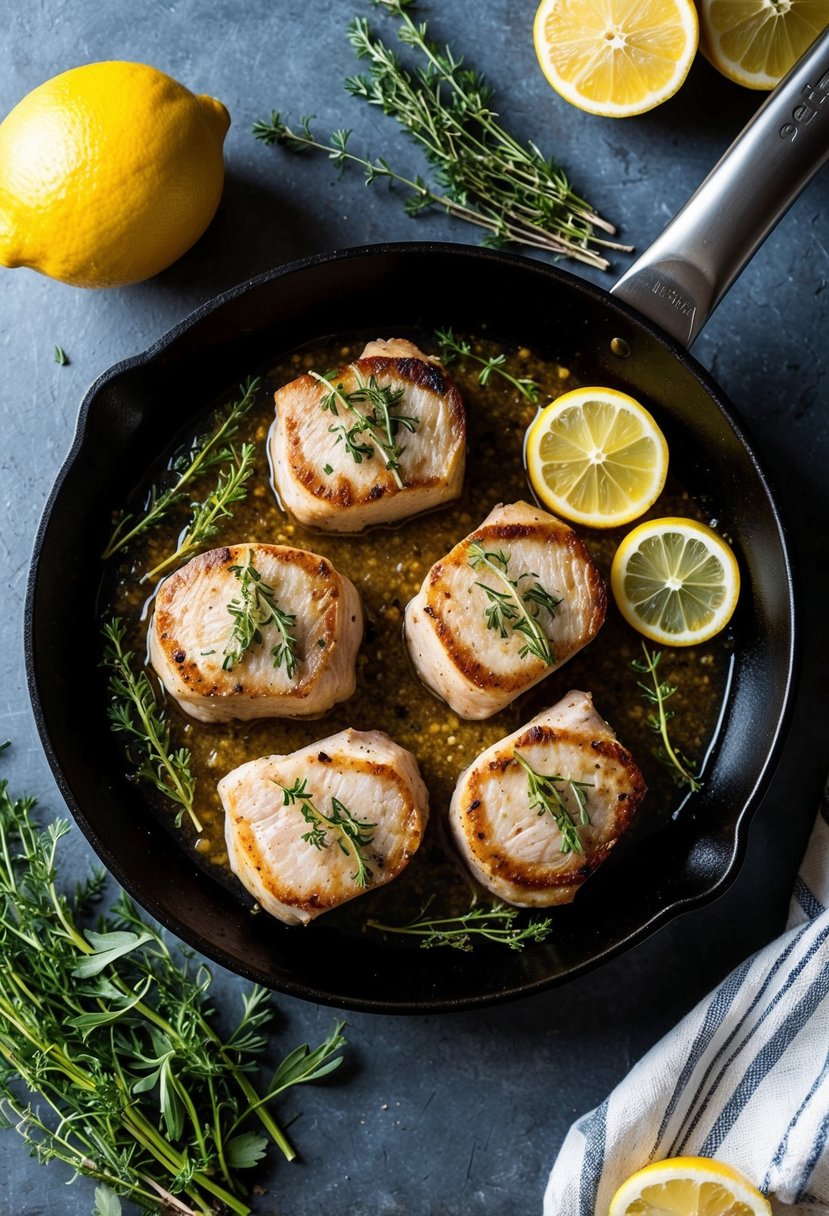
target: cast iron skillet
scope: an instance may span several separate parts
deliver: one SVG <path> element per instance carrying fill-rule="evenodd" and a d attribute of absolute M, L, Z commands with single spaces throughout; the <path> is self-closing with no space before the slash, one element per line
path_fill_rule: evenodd
<path fill-rule="evenodd" d="M 584 972 L 647 936 L 671 918 L 714 897 L 732 880 L 744 854 L 749 817 L 759 802 L 779 753 L 792 694 L 795 653 L 795 598 L 785 534 L 768 482 L 720 389 L 684 349 L 730 280 L 808 177 L 792 160 L 805 143 L 791 110 L 806 84 L 829 75 L 829 36 L 764 107 L 741 141 L 771 140 L 785 161 L 775 172 L 786 183 L 767 204 L 765 222 L 744 237 L 756 196 L 720 166 L 715 205 L 726 209 L 743 245 L 722 274 L 726 245 L 695 247 L 686 207 L 677 220 L 688 257 L 666 248 L 667 237 L 628 274 L 612 296 L 556 268 L 476 248 L 444 244 L 391 245 L 352 250 L 300 262 L 256 278 L 198 310 L 144 354 L 120 364 L 100 378 L 83 401 L 76 439 L 52 494 L 39 531 L 28 591 L 26 648 L 30 688 L 41 738 L 61 791 L 77 821 L 112 874 L 145 909 L 187 942 L 231 970 L 298 997 L 366 1011 L 403 1012 L 450 1010 L 524 996 Z M 519 953 L 495 948 L 461 956 L 446 950 L 421 951 L 343 935 L 322 920 L 305 931 L 283 926 L 207 876 L 148 811 L 140 788 L 126 780 L 121 752 L 106 723 L 104 695 L 86 696 L 100 650 L 95 599 L 110 516 L 173 435 L 221 392 L 299 345 L 346 331 L 386 336 L 427 331 L 449 320 L 459 333 L 487 329 L 501 341 L 523 343 L 589 370 L 592 381 L 620 387 L 665 412 L 672 457 L 681 462 L 683 479 L 732 535 L 744 575 L 733 680 L 703 789 L 677 817 L 610 863 L 573 907 L 557 910 L 554 936 Z M 669 308 L 661 328 L 645 320 L 622 296 L 643 290 L 651 301 Z"/>

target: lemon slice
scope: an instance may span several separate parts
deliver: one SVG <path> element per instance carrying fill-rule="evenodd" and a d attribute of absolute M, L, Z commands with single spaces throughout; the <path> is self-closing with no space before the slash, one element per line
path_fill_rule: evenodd
<path fill-rule="evenodd" d="M 701 28 L 700 45 L 705 56 L 726 78 L 750 88 L 768 90 L 776 85 L 829 23 L 829 0 L 700 0 L 699 11 Z"/>
<path fill-rule="evenodd" d="M 610 1204 L 609 1216 L 773 1216 L 769 1201 L 731 1166 L 707 1158 L 679 1157 L 653 1163 L 631 1176 L 617 1191 Z"/>
<path fill-rule="evenodd" d="M 539 499 L 555 513 L 571 521 L 600 529 L 632 522 L 651 506 L 664 486 L 668 465 L 668 449 L 664 436 L 650 413 L 629 395 L 608 388 L 591 387 L 574 390 L 557 398 L 539 413 L 527 432 L 526 459 L 531 484 Z"/>
<path fill-rule="evenodd" d="M 663 518 L 642 523 L 625 537 L 614 556 L 611 572 L 611 586 L 617 605 L 628 623 L 651 640 L 673 646 L 687 646 L 708 640 L 722 629 L 731 618 L 739 596 L 740 580 L 739 568 L 731 549 L 721 537 L 705 525 L 689 519 Z"/>
<path fill-rule="evenodd" d="M 615 118 L 644 113 L 668 99 L 679 89 L 689 70 L 698 46 L 698 18 L 693 0 L 637 0 L 636 4 L 621 0 L 542 0 L 534 22 L 534 44 L 541 68 L 552 87 L 569 102 L 591 113 Z"/>

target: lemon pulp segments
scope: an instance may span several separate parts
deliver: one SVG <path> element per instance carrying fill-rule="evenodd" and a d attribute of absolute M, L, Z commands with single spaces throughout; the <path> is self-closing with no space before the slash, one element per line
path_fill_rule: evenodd
<path fill-rule="evenodd" d="M 621 117 L 641 113 L 663 102 L 680 87 L 689 70 L 698 45 L 698 20 L 693 0 L 638 0 L 634 5 L 621 0 L 543 0 L 536 14 L 534 33 L 535 48 L 542 69 L 552 87 L 574 105 L 599 115 Z"/>
<path fill-rule="evenodd" d="M 720 72 L 737 83 L 756 89 L 771 89 L 777 84 L 829 23 L 829 0 L 703 0 L 700 4 L 701 50 Z"/>
<path fill-rule="evenodd" d="M 539 414 L 528 432 L 527 463 L 532 486 L 543 503 L 571 521 L 598 527 L 612 527 L 636 519 L 656 500 L 664 485 L 668 463 L 667 445 L 654 419 L 640 404 L 625 394 L 602 388 L 579 389 L 560 397 Z"/>
<path fill-rule="evenodd" d="M 710 638 L 727 623 L 734 609 L 739 591 L 739 572 L 729 547 L 711 530 L 690 520 L 668 519 L 651 521 L 634 530 L 621 544 L 614 559 L 611 574 L 612 589 L 620 610 L 630 624 L 653 640 L 676 645 L 689 645 Z"/>
<path fill-rule="evenodd" d="M 610 1204 L 609 1216 L 771 1216 L 771 1207 L 766 1198 L 733 1168 L 723 1163 L 703 1158 L 676 1158 L 653 1163 L 631 1176 L 619 1189 Z"/>

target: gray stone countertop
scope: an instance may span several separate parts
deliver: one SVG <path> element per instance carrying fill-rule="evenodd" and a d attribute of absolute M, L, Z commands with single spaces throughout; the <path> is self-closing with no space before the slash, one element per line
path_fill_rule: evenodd
<path fill-rule="evenodd" d="M 290 1167 L 276 1160 L 257 1177 L 267 1193 L 256 1201 L 261 1216 L 502 1216 L 539 1210 L 546 1176 L 570 1122 L 599 1101 L 651 1045 L 737 962 L 779 932 L 829 756 L 826 527 L 828 516 L 829 177 L 810 185 L 721 305 L 693 350 L 736 405 L 776 485 L 793 537 L 803 604 L 803 672 L 789 741 L 770 791 L 752 825 L 747 856 L 739 878 L 717 902 L 676 920 L 645 943 L 591 975 L 533 999 L 480 1012 L 426 1017 L 348 1016 L 349 1064 L 332 1084 L 296 1092 L 285 1104 L 302 1157 Z M 0 736 L 14 742 L 2 765 L 13 790 L 35 793 L 49 816 L 64 810 L 37 738 L 25 684 L 22 636 L 25 585 L 37 522 L 71 439 L 80 401 L 90 382 L 115 362 L 142 350 L 201 302 L 256 273 L 305 254 L 376 241 L 418 239 L 474 240 L 474 234 L 439 214 L 408 219 L 397 198 L 315 158 L 296 158 L 254 142 L 250 124 L 276 107 L 291 115 L 316 114 L 320 132 L 351 125 L 355 142 L 417 171 L 420 160 L 388 119 L 343 94 L 341 80 L 356 69 L 344 30 L 352 14 L 370 11 L 364 0 L 249 0 L 246 4 L 201 0 L 142 3 L 47 0 L 20 6 L 1 0 L 0 115 L 40 81 L 79 63 L 109 58 L 143 60 L 226 102 L 234 120 L 226 145 L 227 185 L 219 213 L 202 241 L 173 268 L 141 286 L 103 292 L 76 290 L 24 270 L 0 272 L 0 505 L 5 521 L 0 536 Z M 640 251 L 653 239 L 729 143 L 762 98 L 727 83 L 700 57 L 678 96 L 648 115 L 624 121 L 604 120 L 572 109 L 550 90 L 537 67 L 531 41 L 533 2 L 455 0 L 423 9 L 435 29 L 491 78 L 504 120 L 517 134 L 555 152 L 577 187 Z M 0 1214 L 79 1216 L 92 1210 L 92 1185 L 82 1178 L 69 1188 L 62 1166 L 38 1167 L 11 1131 L 0 1133 Z M 277 1036 L 285 1047 L 326 1034 L 333 1011 L 278 996 Z M 83 873 L 93 857 L 76 828 L 64 852 L 68 876 Z M 241 982 L 220 974 L 220 991 L 231 1001 Z M 68 367 L 53 362 L 55 343 L 68 352 Z M 581 272 L 609 287 L 613 276 Z"/>

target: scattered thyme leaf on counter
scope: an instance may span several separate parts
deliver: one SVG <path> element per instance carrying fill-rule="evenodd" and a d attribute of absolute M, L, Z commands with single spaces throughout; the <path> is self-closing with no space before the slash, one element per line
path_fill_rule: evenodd
<path fill-rule="evenodd" d="M 594 783 L 579 781 L 556 774 L 542 774 L 535 771 L 519 753 L 515 752 L 514 757 L 527 774 L 530 810 L 536 810 L 539 817 L 548 813 L 561 834 L 561 854 L 583 853 L 584 849 L 578 831 L 578 825 L 588 826 L 591 822 L 587 813 L 585 790 L 592 787 Z M 559 786 L 569 787 L 577 808 L 575 818 L 565 803 Z"/>
<path fill-rule="evenodd" d="M 230 638 L 224 650 L 223 670 L 232 670 L 252 645 L 262 643 L 262 627 L 273 624 L 279 632 L 281 641 L 272 648 L 273 667 L 278 668 L 284 664 L 289 679 L 293 677 L 297 664 L 297 639 L 293 632 L 296 624 L 296 615 L 285 612 L 276 602 L 276 591 L 264 579 L 253 563 L 252 551 L 249 550 L 246 564 L 229 566 L 240 582 L 239 597 L 232 600 L 227 609 L 234 621 Z"/>
<path fill-rule="evenodd" d="M 357 465 L 364 459 L 372 459 L 375 453 L 379 453 L 399 489 L 404 485 L 400 472 L 400 459 L 405 448 L 397 442 L 396 435 L 399 426 L 413 434 L 419 424 L 419 418 L 391 412 L 403 397 L 403 389 L 379 385 L 374 374 L 365 381 L 353 365 L 350 369 L 357 379 L 357 388 L 347 391 L 337 379 L 336 373 L 320 374 L 311 370 L 310 375 L 329 390 L 321 400 L 321 408 L 339 418 L 340 407 L 355 420 L 350 427 L 338 421 L 329 426 L 329 432 L 336 436 L 335 443 L 342 443 Z"/>
<path fill-rule="evenodd" d="M 374 0 L 375 5 L 398 20 L 398 40 L 418 57 L 417 67 L 404 67 L 398 53 L 372 32 L 365 17 L 352 20 L 347 36 L 358 57 L 368 63 L 368 72 L 346 79 L 346 91 L 392 116 L 424 153 L 433 174 L 433 185 L 420 176 L 410 178 L 395 171 L 384 157 L 361 156 L 348 150 L 350 130 L 336 129 L 326 141 L 315 138 L 306 117 L 294 129 L 277 112 L 253 125 L 253 136 L 269 145 L 279 144 L 293 151 L 312 149 L 323 153 L 340 169 L 350 162 L 363 170 L 368 185 L 382 178 L 406 187 L 405 211 L 413 216 L 433 205 L 484 230 L 489 245 L 517 244 L 572 258 L 605 270 L 609 265 L 601 247 L 619 250 L 630 248 L 597 235 L 597 230 L 612 235 L 617 230 L 574 193 L 564 172 L 533 143 L 521 144 L 502 127 L 491 104 L 493 92 L 482 75 L 464 66 L 463 57 L 430 41 L 426 23 L 412 21 L 413 0 Z"/>
<path fill-rule="evenodd" d="M 108 688 L 110 697 L 108 715 L 115 731 L 126 736 L 128 753 L 137 766 L 137 778 L 151 784 L 180 808 L 176 820 L 178 826 L 185 811 L 197 832 L 201 833 L 202 825 L 194 809 L 195 787 L 191 753 L 187 747 L 171 748 L 170 729 L 164 710 L 160 707 L 146 671 L 136 672 L 133 663 L 133 653 L 125 648 L 125 628 L 120 618 L 114 617 L 103 626 L 105 645 L 103 664 L 110 671 Z"/>
<path fill-rule="evenodd" d="M 551 667 L 554 662 L 553 648 L 538 621 L 539 609 L 545 610 L 551 617 L 555 616 L 561 600 L 549 594 L 538 581 L 538 576 L 532 572 L 523 572 L 515 581 L 508 577 L 509 556 L 501 551 L 485 551 L 480 543 L 473 541 L 469 543 L 467 563 L 475 571 L 487 570 L 498 578 L 506 590 L 501 591 L 479 581 L 475 584 L 485 592 L 490 606 L 484 610 L 488 629 L 497 630 L 502 638 L 508 638 L 512 632 L 521 635 L 526 639 L 518 654 L 522 658 L 532 654 Z M 520 584 L 525 579 L 537 580 L 528 587 L 521 589 Z"/>
<path fill-rule="evenodd" d="M 473 950 L 475 940 L 480 939 L 504 945 L 513 950 L 521 950 L 527 942 L 540 942 L 546 939 L 552 931 L 551 917 L 535 916 L 524 923 L 516 923 L 522 910 L 497 902 L 490 904 L 473 904 L 464 914 L 449 916 L 428 916 L 430 900 L 414 919 L 402 925 L 392 925 L 374 920 L 366 921 L 368 926 L 381 932 L 421 938 L 421 948 L 425 949 L 442 946 L 469 952 Z"/>
<path fill-rule="evenodd" d="M 186 486 L 215 466 L 231 459 L 234 453 L 229 443 L 237 433 L 242 421 L 250 411 L 261 383 L 260 378 L 249 378 L 239 387 L 239 396 L 216 414 L 212 429 L 196 437 L 191 444 L 179 450 L 170 461 L 169 470 L 174 476 L 173 483 L 163 490 L 154 484 L 150 489 L 142 516 L 137 520 L 133 514 L 123 513 L 117 516 L 111 536 L 101 556 L 105 560 L 122 550 L 136 538 L 154 528 L 183 497 Z"/>
<path fill-rule="evenodd" d="M 231 448 L 229 458 L 222 468 L 212 492 L 204 499 L 194 504 L 191 519 L 181 536 L 176 551 L 165 558 L 142 576 L 142 582 L 155 577 L 174 566 L 178 565 L 187 559 L 218 531 L 219 521 L 232 515 L 231 505 L 245 499 L 247 494 L 245 484 L 253 473 L 255 453 L 255 446 L 250 443 L 243 443 L 239 449 Z"/>
<path fill-rule="evenodd" d="M 512 385 L 529 403 L 538 404 L 542 388 L 536 381 L 528 377 L 515 377 L 505 367 L 506 357 L 503 353 L 485 358 L 474 353 L 469 342 L 456 337 L 452 329 L 436 330 L 435 335 L 440 347 L 442 363 L 448 365 L 457 358 L 470 360 L 480 365 L 481 369 L 478 373 L 478 383 L 485 388 L 492 374 L 496 374 Z"/>
<path fill-rule="evenodd" d="M 307 778 L 297 778 L 291 787 L 274 782 L 284 792 L 283 806 L 296 805 L 311 830 L 302 835 L 301 839 L 318 850 L 329 847 L 328 831 L 332 832 L 341 851 L 347 856 L 351 856 L 357 868 L 352 880 L 360 887 L 367 887 L 373 876 L 363 851 L 374 841 L 372 830 L 377 824 L 356 819 L 344 804 L 337 797 L 331 796 L 331 814 L 327 815 L 315 806 L 311 792 L 307 788 Z"/>
<path fill-rule="evenodd" d="M 255 986 L 242 991 L 242 1009 L 234 1028 L 226 1035 L 215 1029 L 211 972 L 187 949 L 170 942 L 122 895 L 107 913 L 97 918 L 95 931 L 84 927 L 92 902 L 101 896 L 106 878 L 95 872 L 68 897 L 59 890 L 59 844 L 71 827 L 62 819 L 40 828 L 33 816 L 33 798 L 12 799 L 5 781 L 0 782 L 0 941 L 4 962 L 0 975 L 0 1124 L 16 1130 L 42 1164 L 56 1159 L 96 1181 L 96 1216 L 118 1216 L 122 1196 L 147 1211 L 184 1216 L 204 1216 L 218 1210 L 249 1216 L 247 1188 L 238 1173 L 260 1161 L 270 1138 L 290 1161 L 297 1155 L 271 1112 L 271 1103 L 289 1088 L 329 1075 L 342 1062 L 343 1023 L 336 1023 L 325 1041 L 313 1049 L 304 1043 L 285 1056 L 267 1085 L 260 1084 L 273 1010 L 270 994 Z"/>
<path fill-rule="evenodd" d="M 669 732 L 669 724 L 675 712 L 666 708 L 667 701 L 677 690 L 677 686 L 665 681 L 660 681 L 658 668 L 662 655 L 661 651 L 649 651 L 646 643 L 642 641 L 643 660 L 631 660 L 631 667 L 637 672 L 649 677 L 650 683 L 637 682 L 643 696 L 656 709 L 647 719 L 651 729 L 661 737 L 662 744 L 654 753 L 661 763 L 672 769 L 678 783 L 687 785 L 691 793 L 699 792 L 704 784 L 693 771 L 694 762 L 671 743 Z"/>
<path fill-rule="evenodd" d="M 61 366 L 66 366 L 70 364 L 70 360 L 64 351 L 59 345 L 54 345 L 54 362 Z"/>

